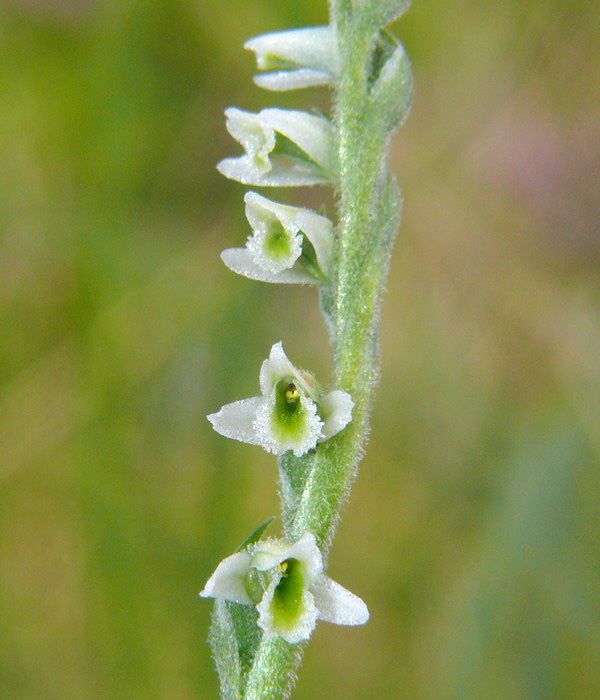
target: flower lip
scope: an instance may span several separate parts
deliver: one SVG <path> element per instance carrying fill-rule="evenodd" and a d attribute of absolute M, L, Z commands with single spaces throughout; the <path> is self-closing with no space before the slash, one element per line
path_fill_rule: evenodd
<path fill-rule="evenodd" d="M 292 268 L 302 253 L 302 235 L 292 213 L 287 210 L 282 204 L 275 209 L 267 199 L 257 196 L 250 198 L 246 194 L 246 215 L 253 229 L 253 235 L 248 239 L 246 247 L 255 263 L 268 272 L 276 274 Z"/>

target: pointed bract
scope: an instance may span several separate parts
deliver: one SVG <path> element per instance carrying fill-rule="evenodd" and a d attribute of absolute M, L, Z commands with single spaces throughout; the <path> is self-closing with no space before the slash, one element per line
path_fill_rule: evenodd
<path fill-rule="evenodd" d="M 412 99 L 413 85 L 412 68 L 408 57 L 402 45 L 398 45 L 385 63 L 371 91 L 372 107 L 387 123 L 391 130 L 402 123 L 409 113 Z"/>
<path fill-rule="evenodd" d="M 366 13 L 373 25 L 378 28 L 384 27 L 396 20 L 405 13 L 411 4 L 411 0 L 377 0 L 377 2 L 372 2 L 372 0 L 358 0 L 357 5 L 357 10 Z"/>

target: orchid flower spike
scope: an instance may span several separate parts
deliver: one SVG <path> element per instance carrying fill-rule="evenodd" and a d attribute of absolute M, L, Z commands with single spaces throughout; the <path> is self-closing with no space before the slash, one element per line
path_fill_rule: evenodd
<path fill-rule="evenodd" d="M 287 186 L 310 185 L 327 182 L 335 175 L 335 156 L 333 127 L 327 118 L 299 111 L 268 108 L 258 113 L 251 113 L 232 107 L 224 111 L 227 118 L 226 126 L 229 132 L 244 148 L 246 153 L 240 157 L 223 159 L 217 166 L 218 170 L 227 177 L 245 184 L 261 186 Z"/>
<path fill-rule="evenodd" d="M 292 644 L 307 640 L 314 629 L 318 619 L 342 625 L 363 625 L 369 620 L 369 613 L 366 605 L 361 599 L 335 582 L 324 574 L 322 556 L 312 533 L 305 533 L 298 541 L 291 545 L 280 540 L 260 541 L 250 547 L 249 551 L 239 552 L 222 561 L 207 583 L 200 595 L 245 604 L 254 604 L 251 594 L 252 588 L 250 581 L 252 570 L 266 572 L 268 582 L 256 607 L 259 614 L 258 623 L 267 637 L 278 635 Z"/>
<path fill-rule="evenodd" d="M 222 251 L 221 258 L 232 271 L 252 279 L 269 282 L 294 283 L 316 283 L 328 278 L 333 252 L 333 226 L 330 220 L 307 209 L 284 205 L 269 200 L 252 191 L 245 195 L 246 215 L 254 233 L 249 237 L 245 248 L 233 248 Z"/>
<path fill-rule="evenodd" d="M 338 433 L 349 423 L 352 417 L 353 401 L 348 393 L 338 390 L 323 394 L 311 374 L 295 368 L 285 355 L 281 341 L 272 346 L 269 358 L 263 362 L 260 372 L 260 386 L 262 395 L 227 404 L 217 413 L 207 416 L 215 430 L 224 436 L 260 446 L 266 450 L 279 455 L 291 449 L 296 456 L 301 456 L 323 441 Z"/>
<path fill-rule="evenodd" d="M 280 91 L 333 83 L 337 81 L 339 70 L 339 57 L 335 30 L 329 25 L 270 33 L 248 40 L 243 47 L 255 53 L 258 69 L 271 72 L 254 77 L 256 85 L 270 90 Z"/>

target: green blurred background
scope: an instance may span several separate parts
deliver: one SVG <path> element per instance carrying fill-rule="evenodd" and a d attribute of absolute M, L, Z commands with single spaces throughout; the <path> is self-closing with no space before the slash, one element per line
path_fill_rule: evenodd
<path fill-rule="evenodd" d="M 256 394 L 259 365 L 274 341 L 283 340 L 293 362 L 331 377 L 327 341 L 313 290 L 256 284 L 229 273 L 217 257 L 221 248 L 242 244 L 248 231 L 241 206 L 244 188 L 217 175 L 214 164 L 240 151 L 224 130 L 223 108 L 233 105 L 252 110 L 271 105 L 328 108 L 328 94 L 318 90 L 281 96 L 262 92 L 252 85 L 253 58 L 241 49 L 244 39 L 268 31 L 326 22 L 325 0 L 4 0 L 0 1 L 0 697 L 13 700 L 188 699 L 217 697 L 217 683 L 205 641 L 211 604 L 196 597 L 213 568 L 263 519 L 277 511 L 274 459 L 257 448 L 226 440 L 213 433 L 205 417 L 224 403 Z M 417 90 L 412 116 L 391 144 L 393 165 L 405 194 L 405 213 L 391 268 L 382 324 L 382 371 L 370 445 L 332 552 L 329 573 L 367 601 L 373 617 L 365 628 L 344 629 L 321 623 L 308 647 L 295 696 L 299 699 L 591 699 L 600 697 L 600 362 L 600 182 L 600 11 L 591 0 L 419 0 L 395 28 L 413 59 Z M 282 201 L 315 206 L 330 195 L 318 190 L 271 193 Z"/>

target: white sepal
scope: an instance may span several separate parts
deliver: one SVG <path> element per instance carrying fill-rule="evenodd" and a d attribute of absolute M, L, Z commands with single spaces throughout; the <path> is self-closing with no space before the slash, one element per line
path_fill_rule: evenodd
<path fill-rule="evenodd" d="M 322 430 L 324 440 L 333 436 L 342 430 L 352 420 L 352 412 L 354 404 L 352 398 L 348 393 L 341 390 L 335 390 L 323 396 L 319 404 L 320 414 L 324 422 Z"/>
<path fill-rule="evenodd" d="M 250 556 L 247 551 L 242 551 L 228 557 L 222 561 L 207 582 L 200 596 L 226 600 L 243 604 L 254 604 L 248 593 L 245 584 L 245 578 L 250 569 Z"/>
<path fill-rule="evenodd" d="M 335 30 L 327 25 L 265 34 L 249 40 L 244 46 L 256 54 L 257 68 L 274 72 L 269 74 L 256 76 L 255 81 L 259 86 L 272 90 L 285 90 L 336 82 L 339 71 L 339 60 Z"/>
<path fill-rule="evenodd" d="M 254 76 L 254 81 L 256 85 L 265 89 L 273 91 L 282 91 L 298 89 L 321 85 L 331 84 L 334 80 L 333 76 L 327 72 L 306 68 L 294 70 L 283 70 Z"/>
<path fill-rule="evenodd" d="M 226 158 L 216 166 L 223 175 L 243 183 L 264 186 L 284 186 L 311 185 L 329 181 L 335 174 L 334 132 L 331 123 L 325 118 L 300 111 L 269 108 L 257 113 L 246 112 L 232 107 L 225 111 L 227 119 L 226 125 L 229 132 L 245 149 L 245 154 L 237 158 Z M 277 134 L 281 134 L 298 149 L 294 152 L 277 146 Z"/>
<path fill-rule="evenodd" d="M 213 427 L 220 435 L 251 444 L 262 445 L 261 441 L 256 434 L 254 426 L 257 412 L 263 402 L 263 397 L 252 397 L 224 405 L 218 412 L 207 416 Z"/>
<path fill-rule="evenodd" d="M 303 284 L 314 284 L 315 278 L 311 275 L 297 267 L 284 270 L 278 273 L 273 273 L 265 269 L 257 263 L 254 257 L 247 248 L 232 248 L 222 251 L 221 257 L 226 266 L 234 272 L 241 275 L 254 280 L 272 283 Z"/>
<path fill-rule="evenodd" d="M 369 620 L 369 611 L 363 600 L 323 574 L 314 581 L 311 588 L 318 611 L 318 619 L 341 625 L 363 625 Z"/>

